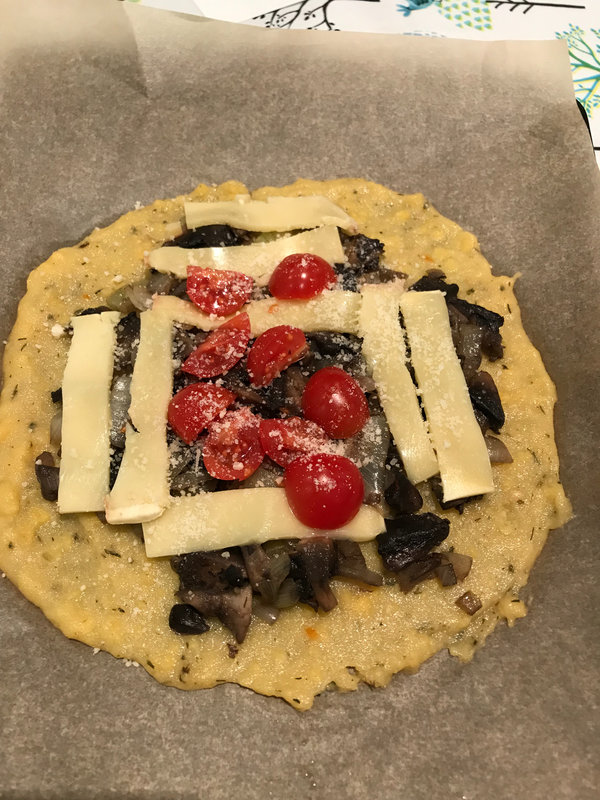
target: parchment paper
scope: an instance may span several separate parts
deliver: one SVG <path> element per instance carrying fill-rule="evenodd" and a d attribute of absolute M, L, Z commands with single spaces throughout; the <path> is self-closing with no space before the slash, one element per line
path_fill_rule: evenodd
<path fill-rule="evenodd" d="M 201 182 L 239 178 L 253 187 L 290 181 L 297 177 L 365 176 L 405 192 L 422 190 L 439 210 L 479 236 L 483 251 L 498 272 L 524 274 L 518 285 L 525 324 L 559 387 L 558 436 L 564 481 L 575 508 L 575 520 L 551 537 L 526 590 L 531 613 L 511 631 L 501 627 L 466 668 L 442 653 L 413 676 L 398 676 L 387 689 L 323 695 L 304 716 L 280 702 L 231 686 L 190 694 L 159 686 L 143 672 L 64 638 L 6 581 L 0 581 L 0 729 L 0 796 L 10 798 L 291 798 L 449 798 L 457 800 L 586 799 L 598 796 L 598 557 L 598 291 L 600 280 L 599 178 L 586 130 L 575 105 L 564 43 L 482 43 L 341 34 L 270 31 L 221 24 L 99 0 L 3 0 L 0 263 L 3 284 L 1 334 L 7 336 L 28 272 L 58 247 L 78 241 L 95 225 L 104 225 L 136 203 L 182 192 Z"/>

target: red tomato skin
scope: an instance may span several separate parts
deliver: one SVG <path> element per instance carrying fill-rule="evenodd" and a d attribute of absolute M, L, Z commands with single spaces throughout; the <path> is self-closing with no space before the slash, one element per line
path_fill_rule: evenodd
<path fill-rule="evenodd" d="M 361 430 L 369 418 L 369 409 L 365 395 L 355 379 L 339 367 L 326 367 L 319 370 L 310 377 L 305 387 L 302 398 L 302 408 L 305 418 L 315 422 L 332 438 L 349 438 Z"/>
<path fill-rule="evenodd" d="M 293 513 L 304 525 L 318 530 L 339 528 L 352 520 L 360 509 L 364 495 L 364 485 L 362 477 L 356 465 L 346 457 L 333 454 L 321 454 L 297 457 L 285 470 L 284 485 L 288 502 Z"/>
<path fill-rule="evenodd" d="M 244 354 L 250 338 L 250 321 L 247 313 L 243 312 L 221 325 L 210 333 L 207 337 L 190 355 L 180 368 L 185 372 L 201 378 L 209 378 L 224 374 L 237 364 Z"/>
<path fill-rule="evenodd" d="M 330 439 L 322 429 L 314 423 L 296 416 L 285 419 L 268 419 L 260 421 L 260 437 L 262 446 L 265 452 L 273 461 L 281 466 L 286 467 L 294 460 L 301 456 L 323 451 L 327 448 Z"/>
<path fill-rule="evenodd" d="M 261 387 L 269 384 L 285 369 L 302 357 L 308 346 L 304 333 L 298 328 L 287 325 L 280 325 L 267 330 L 256 339 L 249 351 L 247 361 L 247 370 L 253 386 Z"/>
<path fill-rule="evenodd" d="M 319 256 L 307 253 L 290 255 L 283 259 L 273 272 L 268 285 L 270 293 L 278 299 L 309 299 L 317 296 L 336 283 L 336 273 L 328 262 Z"/>
<path fill-rule="evenodd" d="M 249 300 L 253 287 L 253 277 L 234 271 L 205 268 L 189 265 L 188 270 L 186 289 L 188 295 L 194 304 L 205 313 L 220 316 L 226 316 L 236 312 Z"/>
<path fill-rule="evenodd" d="M 257 470 L 264 458 L 264 452 L 260 441 L 259 428 L 260 419 L 244 407 L 238 410 L 230 411 L 221 419 L 215 420 L 209 427 L 209 432 L 203 447 L 203 459 L 205 467 L 211 476 L 221 480 L 243 480 Z"/>
<path fill-rule="evenodd" d="M 203 429 L 236 399 L 235 394 L 229 390 L 206 383 L 195 383 L 183 388 L 172 397 L 168 409 L 168 422 L 180 438 L 188 444 L 192 443 Z"/>

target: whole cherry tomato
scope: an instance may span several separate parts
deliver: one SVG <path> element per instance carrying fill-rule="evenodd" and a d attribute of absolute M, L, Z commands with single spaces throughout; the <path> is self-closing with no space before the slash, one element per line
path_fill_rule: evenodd
<path fill-rule="evenodd" d="M 273 381 L 283 370 L 302 357 L 308 346 L 304 333 L 298 328 L 287 325 L 280 325 L 267 330 L 257 338 L 250 349 L 247 359 L 247 370 L 253 386 L 262 387 Z"/>
<path fill-rule="evenodd" d="M 293 513 L 303 524 L 316 529 L 336 529 L 346 524 L 356 516 L 362 503 L 364 494 L 364 485 L 362 477 L 356 465 L 346 457 L 332 454 L 321 453 L 315 455 L 301 456 L 297 458 L 286 468 L 284 482 L 287 500 Z"/>
<path fill-rule="evenodd" d="M 226 316 L 237 311 L 249 300 L 253 287 L 253 280 L 250 276 L 234 271 L 204 268 L 191 265 L 188 268 L 186 291 L 192 302 L 206 314 L 213 314 L 217 316 Z"/>
<path fill-rule="evenodd" d="M 207 337 L 190 355 L 180 368 L 185 372 L 201 378 L 207 378 L 224 374 L 234 366 L 242 358 L 250 338 L 250 322 L 248 314 L 244 312 L 224 323 L 210 333 Z"/>
<path fill-rule="evenodd" d="M 283 259 L 273 272 L 269 282 L 269 290 L 273 296 L 279 299 L 311 299 L 336 283 L 336 273 L 328 262 L 319 256 L 307 253 L 303 254 L 292 254 Z"/>
<path fill-rule="evenodd" d="M 286 467 L 295 459 L 300 456 L 325 451 L 330 440 L 324 431 L 315 423 L 296 417 L 292 417 L 285 419 L 269 419 L 261 420 L 260 427 L 260 439 L 264 450 L 271 459 L 281 466 Z"/>
<path fill-rule="evenodd" d="M 192 443 L 203 429 L 236 399 L 235 394 L 227 389 L 207 383 L 194 383 L 183 388 L 172 397 L 168 409 L 168 422 L 180 438 L 188 444 Z"/>
<path fill-rule="evenodd" d="M 302 407 L 305 417 L 321 426 L 328 435 L 334 438 L 348 438 L 359 432 L 369 418 L 368 404 L 364 393 L 355 379 L 339 367 L 326 367 L 319 370 L 310 377 L 305 387 L 302 398 Z"/>
<path fill-rule="evenodd" d="M 242 480 L 250 476 L 262 463 L 264 456 L 259 434 L 260 419 L 244 407 L 238 410 L 230 411 L 221 419 L 214 421 L 209 428 L 209 432 L 202 451 L 204 465 L 211 476 L 221 480 Z"/>

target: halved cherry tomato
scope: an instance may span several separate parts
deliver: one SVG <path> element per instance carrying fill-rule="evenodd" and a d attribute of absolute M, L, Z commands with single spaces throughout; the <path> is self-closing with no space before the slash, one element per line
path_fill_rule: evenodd
<path fill-rule="evenodd" d="M 188 271 L 186 290 L 193 303 L 205 313 L 220 316 L 226 316 L 239 310 L 249 299 L 253 286 L 253 280 L 250 276 L 234 271 L 204 268 L 190 265 Z"/>
<path fill-rule="evenodd" d="M 307 253 L 299 254 L 286 256 L 275 269 L 269 281 L 269 292 L 278 299 L 309 299 L 319 295 L 323 290 L 336 283 L 336 273 L 328 262 L 319 256 Z"/>
<path fill-rule="evenodd" d="M 322 453 L 296 458 L 286 469 L 284 479 L 287 500 L 293 513 L 304 524 L 315 529 L 333 529 L 343 526 L 356 516 L 363 501 L 364 487 L 362 476 L 354 463 L 344 456 Z"/>
<path fill-rule="evenodd" d="M 262 463 L 264 456 L 259 434 L 260 419 L 244 407 L 238 410 L 228 412 L 221 420 L 217 420 L 210 425 L 209 432 L 203 448 L 204 465 L 211 476 L 221 480 L 243 480 L 252 474 Z"/>
<path fill-rule="evenodd" d="M 267 455 L 277 464 L 286 467 L 299 456 L 325 451 L 330 440 L 322 429 L 314 423 L 297 417 L 291 417 L 286 419 L 268 419 L 260 421 L 260 437 L 262 446 Z"/>
<path fill-rule="evenodd" d="M 306 418 L 315 422 L 323 428 L 328 435 L 334 438 L 348 438 L 359 432 L 369 418 L 369 410 L 365 395 L 355 379 L 339 367 L 326 367 L 319 370 L 310 377 L 305 387 L 302 398 L 302 409 Z"/>
<path fill-rule="evenodd" d="M 265 386 L 275 379 L 283 370 L 302 357 L 308 346 L 304 333 L 298 328 L 287 325 L 280 325 L 267 330 L 256 339 L 249 352 L 247 360 L 247 370 L 253 386 L 258 387 Z"/>
<path fill-rule="evenodd" d="M 173 396 L 168 406 L 168 422 L 180 438 L 188 444 L 192 443 L 201 431 L 236 399 L 235 394 L 227 389 L 206 383 L 194 383 L 182 389 Z"/>
<path fill-rule="evenodd" d="M 202 379 L 224 374 L 234 366 L 243 356 L 250 338 L 250 322 L 248 314 L 244 312 L 224 323 L 210 333 L 204 341 L 191 354 L 182 365 L 181 369 Z"/>

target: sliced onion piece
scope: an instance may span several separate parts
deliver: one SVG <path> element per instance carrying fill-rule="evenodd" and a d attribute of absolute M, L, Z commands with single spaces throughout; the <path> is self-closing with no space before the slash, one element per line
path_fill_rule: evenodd
<path fill-rule="evenodd" d="M 278 594 L 274 602 L 275 607 L 279 609 L 287 608 L 295 605 L 299 599 L 299 591 L 296 583 L 292 578 L 287 578 L 282 584 Z"/>
<path fill-rule="evenodd" d="M 261 603 L 261 602 L 254 599 L 252 611 L 254 615 L 271 625 L 277 621 L 281 610 L 273 606 Z"/>
<path fill-rule="evenodd" d="M 50 441 L 56 448 L 60 448 L 62 439 L 62 409 L 57 411 L 52 418 L 50 425 Z"/>

